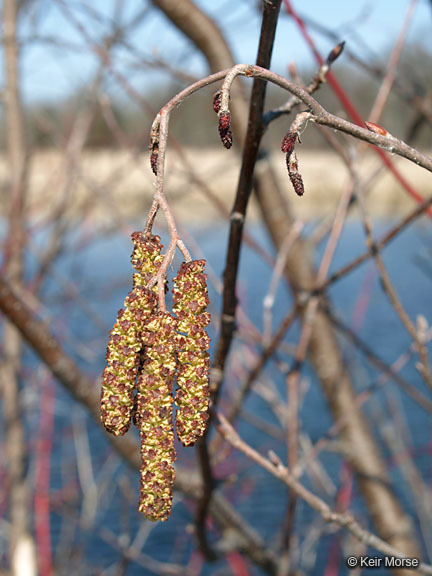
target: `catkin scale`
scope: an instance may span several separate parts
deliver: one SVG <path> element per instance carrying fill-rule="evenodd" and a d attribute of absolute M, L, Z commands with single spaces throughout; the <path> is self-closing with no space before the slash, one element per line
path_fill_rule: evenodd
<path fill-rule="evenodd" d="M 163 261 L 163 255 L 161 255 L 162 246 L 160 237 L 149 233 L 139 232 L 134 232 L 131 236 L 134 247 L 131 257 L 131 262 L 137 273 L 133 275 L 134 286 L 138 285 L 142 286 L 146 286 L 151 279 L 156 275 Z M 157 293 L 157 287 L 153 290 Z"/>

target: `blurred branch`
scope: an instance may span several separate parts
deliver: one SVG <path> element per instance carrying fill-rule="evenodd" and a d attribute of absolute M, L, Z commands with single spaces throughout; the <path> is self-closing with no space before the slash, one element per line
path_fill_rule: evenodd
<path fill-rule="evenodd" d="M 390 366 L 380 358 L 367 342 L 366 342 L 351 329 L 339 318 L 333 313 L 329 306 L 325 305 L 324 309 L 330 320 L 335 326 L 353 345 L 358 350 L 364 354 L 368 361 L 377 368 L 388 378 L 392 380 L 408 395 L 420 406 L 432 416 L 432 401 L 426 397 L 414 386 L 404 378 L 391 366 Z"/>
<path fill-rule="evenodd" d="M 413 222 L 424 214 L 428 208 L 432 207 L 432 196 L 431 196 L 413 210 L 392 228 L 379 240 L 375 242 L 375 245 L 378 250 L 381 250 L 393 240 Z M 331 285 L 344 277 L 363 263 L 373 256 L 371 248 L 369 249 L 346 265 L 335 272 L 319 286 L 317 286 L 317 290 L 324 290 Z"/>
<path fill-rule="evenodd" d="M 24 573 L 31 576 L 37 573 L 35 545 L 30 528 L 30 498 L 27 474 L 27 451 L 24 427 L 23 408 L 19 381 L 21 366 L 21 338 L 15 326 L 7 322 L 3 331 L 4 355 L 0 365 L 1 387 L 5 432 L 5 448 L 9 488 L 9 514 L 11 525 L 9 544 L 10 569 L 12 576 L 19 576 Z M 22 282 L 24 262 L 26 182 L 28 162 L 24 128 L 24 116 L 20 91 L 19 66 L 19 54 L 17 40 L 18 23 L 17 18 L 17 5 L 15 0 L 3 0 L 4 59 L 5 81 L 4 98 L 6 129 L 6 142 L 10 174 L 8 195 L 9 211 L 2 272 L 7 275 L 11 283 L 18 288 Z"/>
<path fill-rule="evenodd" d="M 383 288 L 387 294 L 390 302 L 405 328 L 415 343 L 419 355 L 420 361 L 419 370 L 432 392 L 432 379 L 426 343 L 422 339 L 416 327 L 405 310 L 397 294 L 380 254 L 380 252 L 375 243 L 373 235 L 372 224 L 361 192 L 357 196 L 359 203 L 362 216 L 362 220 L 367 239 L 367 243 L 373 255 L 380 277 Z"/>
<path fill-rule="evenodd" d="M 409 4 L 402 28 L 392 51 L 388 65 L 387 70 L 369 116 L 369 121 L 376 123 L 380 118 L 391 91 L 395 81 L 397 69 L 408 32 L 417 3 L 417 0 L 411 0 Z"/>
<path fill-rule="evenodd" d="M 322 500 L 296 480 L 288 468 L 284 466 L 279 458 L 274 452 L 270 451 L 269 459 L 265 458 L 242 440 L 238 434 L 222 414 L 217 413 L 219 424 L 218 429 L 225 439 L 234 448 L 244 453 L 246 456 L 283 482 L 312 508 L 319 513 L 326 522 L 333 523 L 347 530 L 361 542 L 387 556 L 394 556 L 398 558 L 410 558 L 408 556 L 372 533 L 362 528 L 354 518 L 348 513 L 341 514 L 334 511 Z M 418 569 L 425 574 L 432 574 L 432 566 L 421 562 Z"/>

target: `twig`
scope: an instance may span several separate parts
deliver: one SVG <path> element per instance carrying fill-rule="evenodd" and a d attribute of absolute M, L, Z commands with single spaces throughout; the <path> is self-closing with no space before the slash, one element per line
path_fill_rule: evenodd
<path fill-rule="evenodd" d="M 394 556 L 398 558 L 409 558 L 407 556 L 374 534 L 361 527 L 351 514 L 345 513 L 341 514 L 334 511 L 324 501 L 302 485 L 282 463 L 279 458 L 274 452 L 270 451 L 268 460 L 242 440 L 238 434 L 222 414 L 217 413 L 219 423 L 218 430 L 229 444 L 246 455 L 250 459 L 262 467 L 285 484 L 312 508 L 319 513 L 326 522 L 332 523 L 347 530 L 361 542 L 370 547 L 388 556 Z M 428 575 L 432 574 L 432 566 L 424 563 L 419 563 L 419 570 Z"/>
<path fill-rule="evenodd" d="M 339 56 L 344 48 L 345 42 L 339 42 L 330 53 L 326 61 L 321 64 L 319 69 L 309 84 L 305 88 L 306 92 L 311 95 L 315 93 L 326 80 L 328 74 L 333 63 Z M 295 106 L 299 105 L 302 102 L 296 97 L 291 97 L 288 101 L 278 108 L 268 111 L 264 116 L 264 123 L 266 127 L 271 123 L 283 115 L 287 115 L 291 113 Z M 300 84 L 300 79 L 296 76 L 292 79 L 296 84 Z"/>
<path fill-rule="evenodd" d="M 329 113 L 323 108 L 302 88 L 280 76 L 259 66 L 240 64 L 230 69 L 209 76 L 184 89 L 164 106 L 157 121 L 159 125 L 159 140 L 158 145 L 156 190 L 155 199 L 164 212 L 170 232 L 171 241 L 158 275 L 159 295 L 162 309 L 165 309 L 164 298 L 164 284 L 166 272 L 174 254 L 175 248 L 179 239 L 174 219 L 163 192 L 165 155 L 168 135 L 168 125 L 170 112 L 187 97 L 204 87 L 224 78 L 221 94 L 220 109 L 220 114 L 229 114 L 229 90 L 235 78 L 240 75 L 266 80 L 277 85 L 293 94 L 310 108 L 310 120 L 322 125 L 337 129 L 376 146 L 384 148 L 402 156 L 412 161 L 426 169 L 432 172 L 432 158 L 426 156 L 391 135 L 386 136 L 357 126 Z M 231 217 L 235 225 L 231 230 L 232 242 L 239 243 L 247 201 L 250 191 L 246 194 L 242 193 L 236 202 Z M 232 314 L 228 313 L 224 317 L 228 322 L 225 329 L 232 332 L 233 322 Z M 237 249 L 232 256 L 233 260 L 230 268 L 238 266 Z M 244 191 L 251 185 L 245 182 Z M 244 182 L 242 174 L 239 181 Z M 188 252 L 183 255 L 188 259 Z"/>

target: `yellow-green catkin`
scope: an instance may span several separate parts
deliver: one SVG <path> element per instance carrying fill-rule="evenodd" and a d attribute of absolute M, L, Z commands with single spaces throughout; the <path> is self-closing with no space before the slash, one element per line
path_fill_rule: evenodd
<path fill-rule="evenodd" d="M 170 515 L 172 504 L 172 491 L 175 474 L 173 464 L 176 458 L 173 429 L 173 401 L 172 397 L 173 383 L 176 370 L 176 319 L 168 312 L 157 312 L 147 324 L 144 338 L 146 346 L 144 359 L 137 384 L 135 423 L 140 432 L 141 446 L 141 473 L 139 511 L 152 521 L 166 521 Z"/>
<path fill-rule="evenodd" d="M 207 287 L 206 276 L 204 272 L 205 260 L 195 260 L 181 265 L 177 276 L 174 280 L 173 296 L 174 308 L 177 318 L 178 342 L 178 364 L 177 389 L 175 400 L 177 406 L 176 419 L 176 430 L 179 440 L 186 446 L 191 446 L 204 434 L 208 418 L 209 396 L 209 372 L 210 364 L 208 351 L 210 343 L 210 339 L 205 330 L 210 321 L 210 314 L 205 311 L 209 302 Z"/>
<path fill-rule="evenodd" d="M 107 364 L 102 376 L 101 407 L 101 421 L 107 431 L 117 436 L 123 435 L 129 428 L 134 406 L 134 392 L 136 377 L 138 372 L 142 342 L 142 334 L 145 324 L 154 312 L 157 302 L 156 295 L 142 287 L 136 286 L 128 295 L 125 300 L 123 309 L 119 310 L 116 322 L 110 334 L 106 355 Z"/>
<path fill-rule="evenodd" d="M 162 246 L 160 237 L 151 233 L 135 232 L 131 235 L 134 248 L 131 257 L 131 262 L 133 266 L 137 271 L 133 276 L 134 286 L 146 286 L 149 282 L 157 273 L 163 261 L 163 255 L 161 254 Z M 153 291 L 157 293 L 157 287 L 155 284 Z"/>

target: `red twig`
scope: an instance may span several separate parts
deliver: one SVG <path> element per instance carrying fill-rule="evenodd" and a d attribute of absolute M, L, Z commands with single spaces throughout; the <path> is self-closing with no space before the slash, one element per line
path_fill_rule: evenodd
<path fill-rule="evenodd" d="M 52 560 L 50 514 L 50 478 L 51 456 L 53 440 L 54 416 L 55 390 L 46 380 L 42 384 L 40 403 L 40 421 L 37 441 L 36 458 L 36 471 L 34 505 L 35 521 L 35 533 L 38 556 L 39 573 L 44 576 L 51 576 L 53 572 Z"/>

